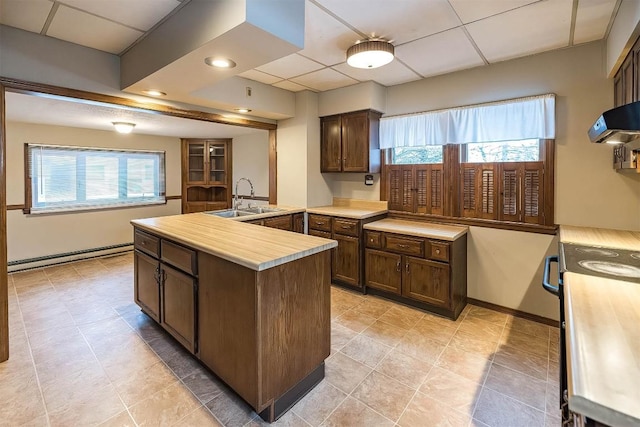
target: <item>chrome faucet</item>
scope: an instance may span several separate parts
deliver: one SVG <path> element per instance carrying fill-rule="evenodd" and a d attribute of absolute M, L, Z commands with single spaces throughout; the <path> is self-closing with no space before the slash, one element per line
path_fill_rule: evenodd
<path fill-rule="evenodd" d="M 236 183 L 235 190 L 233 205 L 233 209 L 236 210 L 242 205 L 243 201 L 242 197 L 238 198 L 238 186 L 240 182 L 241 181 L 245 181 L 249 183 L 251 189 L 250 192 L 250 197 L 252 198 L 255 196 L 254 189 L 252 182 L 247 178 L 242 178 L 238 179 Z"/>

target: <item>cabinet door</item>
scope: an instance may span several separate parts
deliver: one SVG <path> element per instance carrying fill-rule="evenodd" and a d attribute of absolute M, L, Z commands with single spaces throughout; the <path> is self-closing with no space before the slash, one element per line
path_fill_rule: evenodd
<path fill-rule="evenodd" d="M 203 141 L 186 141 L 185 158 L 184 165 L 186 169 L 186 181 L 188 185 L 193 184 L 205 184 L 207 181 L 207 176 L 205 171 L 208 169 L 208 159 L 205 155 L 207 144 Z"/>
<path fill-rule="evenodd" d="M 633 102 L 640 101 L 640 37 L 636 42 L 632 49 L 633 63 L 633 85 L 634 87 Z"/>
<path fill-rule="evenodd" d="M 195 352 L 195 323 L 196 319 L 195 314 L 195 300 L 196 290 L 195 279 L 178 271 L 164 264 L 162 264 L 162 324 L 168 332 L 169 332 L 191 352 Z"/>
<path fill-rule="evenodd" d="M 451 301 L 450 296 L 450 282 L 449 265 L 417 258 L 405 256 L 403 259 L 404 266 L 402 276 L 402 294 L 407 297 L 434 305 L 446 308 L 450 308 Z"/>
<path fill-rule="evenodd" d="M 633 54 L 627 56 L 621 67 L 622 75 L 623 99 L 622 105 L 624 105 L 633 102 L 634 98 L 635 91 L 634 82 L 634 61 Z"/>
<path fill-rule="evenodd" d="M 284 216 L 279 216 L 271 218 L 265 218 L 263 226 L 267 227 L 280 229 L 288 231 L 292 230 L 292 215 L 282 215 Z"/>
<path fill-rule="evenodd" d="M 226 184 L 227 160 L 227 143 L 223 142 L 209 141 L 207 146 L 208 158 L 208 184 Z"/>
<path fill-rule="evenodd" d="M 298 213 L 293 215 L 293 231 L 295 232 L 304 234 L 304 213 Z"/>
<path fill-rule="evenodd" d="M 360 286 L 360 247 L 359 238 L 335 234 L 332 238 L 337 241 L 338 245 L 333 252 L 332 275 L 332 279 L 341 281 L 341 282 L 355 286 Z"/>
<path fill-rule="evenodd" d="M 624 94 L 623 90 L 622 79 L 622 72 L 618 71 L 614 78 L 614 107 L 617 107 L 623 105 Z"/>
<path fill-rule="evenodd" d="M 369 172 L 369 151 L 370 147 L 369 136 L 369 122 L 368 111 L 355 113 L 345 114 L 342 117 L 342 150 L 343 166 L 342 170 L 345 172 Z"/>
<path fill-rule="evenodd" d="M 397 294 L 401 294 L 402 267 L 400 255 L 379 251 L 366 249 L 365 262 L 366 270 L 365 274 L 366 286 Z"/>
<path fill-rule="evenodd" d="M 321 120 L 321 172 L 340 172 L 342 168 L 341 130 L 341 119 L 339 115 L 335 116 L 323 117 Z"/>
<path fill-rule="evenodd" d="M 134 256 L 134 270 L 135 274 L 134 283 L 134 300 L 143 310 L 147 314 L 156 321 L 160 323 L 160 291 L 158 282 L 159 272 L 159 261 L 136 250 Z"/>

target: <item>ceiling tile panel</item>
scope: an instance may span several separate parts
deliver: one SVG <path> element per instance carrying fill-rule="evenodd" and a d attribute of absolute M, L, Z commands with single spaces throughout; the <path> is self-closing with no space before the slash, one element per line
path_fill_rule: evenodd
<path fill-rule="evenodd" d="M 53 6 L 53 2 L 49 0 L 32 0 L 28 1 L 22 0 L 2 0 L 0 3 L 0 24 L 9 26 L 37 33 L 40 33 Z"/>
<path fill-rule="evenodd" d="M 447 73 L 477 66 L 484 65 L 484 62 L 475 49 L 462 29 L 458 28 L 427 37 L 401 46 L 396 49 L 396 56 L 424 77 Z"/>
<path fill-rule="evenodd" d="M 397 60 L 395 60 L 390 63 L 381 67 L 373 69 L 361 69 L 352 67 L 345 63 L 337 65 L 332 68 L 359 81 L 374 81 L 384 86 L 390 86 L 420 79 L 421 77 Z"/>
<path fill-rule="evenodd" d="M 148 30 L 161 20 L 181 3 L 177 0 L 94 0 L 90 1 L 84 0 L 59 0 L 59 2 L 104 18 L 144 31 Z"/>
<path fill-rule="evenodd" d="M 306 57 L 310 58 L 327 66 L 338 64 L 345 61 L 347 49 L 361 38 L 358 34 L 327 13 L 311 2 L 306 2 L 305 37 L 305 45 L 304 49 L 298 52 Z"/>
<path fill-rule="evenodd" d="M 299 92 L 305 90 L 311 90 L 310 88 L 303 86 L 293 82 L 287 80 L 283 80 L 283 81 L 273 84 L 274 87 L 276 87 L 293 92 Z"/>
<path fill-rule="evenodd" d="M 359 82 L 330 68 L 327 68 L 322 70 L 317 71 L 291 79 L 293 82 L 298 83 L 318 91 L 324 91 L 352 85 Z"/>
<path fill-rule="evenodd" d="M 266 84 L 272 84 L 282 80 L 282 78 L 277 77 L 255 70 L 248 70 L 238 75 L 241 77 L 260 82 Z"/>
<path fill-rule="evenodd" d="M 580 0 L 577 11 L 574 35 L 574 44 L 583 43 L 604 38 L 605 34 L 617 0 Z"/>
<path fill-rule="evenodd" d="M 53 37 L 114 54 L 118 54 L 128 47 L 140 37 L 143 33 L 110 21 L 61 5 L 55 15 L 47 32 L 47 35 Z"/>
<path fill-rule="evenodd" d="M 455 12 L 447 0 L 404 0 L 400 1 L 378 0 L 315 0 L 320 4 L 367 36 L 375 36 L 390 39 L 394 45 L 400 44 L 455 27 L 461 24 Z"/>
<path fill-rule="evenodd" d="M 259 71 L 286 79 L 304 74 L 323 68 L 323 65 L 297 54 L 293 54 L 256 68 Z"/>
<path fill-rule="evenodd" d="M 534 3 L 541 0 L 448 0 L 464 24 L 472 22 L 521 7 L 528 4 Z"/>
<path fill-rule="evenodd" d="M 573 2 L 565 0 L 546 0 L 466 25 L 468 31 L 486 59 L 490 62 L 501 61 L 568 46 L 572 7 Z"/>

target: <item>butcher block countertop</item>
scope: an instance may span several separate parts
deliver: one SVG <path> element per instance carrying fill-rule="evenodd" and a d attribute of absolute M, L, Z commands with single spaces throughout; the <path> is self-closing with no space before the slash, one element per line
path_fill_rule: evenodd
<path fill-rule="evenodd" d="M 328 206 L 312 207 L 306 209 L 307 213 L 312 214 L 317 214 L 350 218 L 355 219 L 364 219 L 388 213 L 388 203 L 385 201 L 373 201 L 352 199 L 334 198 L 332 205 Z"/>
<path fill-rule="evenodd" d="M 336 247 L 337 241 L 239 222 L 202 213 L 187 214 L 135 220 L 130 221 L 135 227 L 224 259 L 257 271 L 263 270 Z"/>
<path fill-rule="evenodd" d="M 569 388 L 569 407 L 573 411 L 611 426 L 640 426 L 640 284 L 567 272 L 563 275 L 567 339 L 567 357 Z"/>
<path fill-rule="evenodd" d="M 468 227 L 462 226 L 456 226 L 436 224 L 421 222 L 401 220 L 387 218 L 381 220 L 365 224 L 363 228 L 369 230 L 379 231 L 400 234 L 424 237 L 435 239 L 450 241 L 454 241 L 468 232 Z"/>
<path fill-rule="evenodd" d="M 572 243 L 584 245 L 606 247 L 630 250 L 640 250 L 640 231 L 634 231 L 607 229 L 598 228 L 561 225 L 559 234 L 560 242 L 565 243 Z"/>

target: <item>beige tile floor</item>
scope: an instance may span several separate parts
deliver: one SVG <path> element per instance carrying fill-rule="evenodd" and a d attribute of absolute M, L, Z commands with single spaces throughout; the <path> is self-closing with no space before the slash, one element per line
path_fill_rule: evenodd
<path fill-rule="evenodd" d="M 0 426 L 132 426 L 139 425 L 220 426 L 251 426 L 264 424 L 244 402 L 200 365 L 132 303 L 133 270 L 132 254 L 10 274 L 9 279 L 10 360 L 0 365 Z M 559 426 L 557 367 L 558 329 L 469 305 L 455 322 L 384 300 L 333 287 L 332 292 L 332 354 L 326 361 L 326 378 L 274 425 L 287 426 L 509 426 Z"/>

